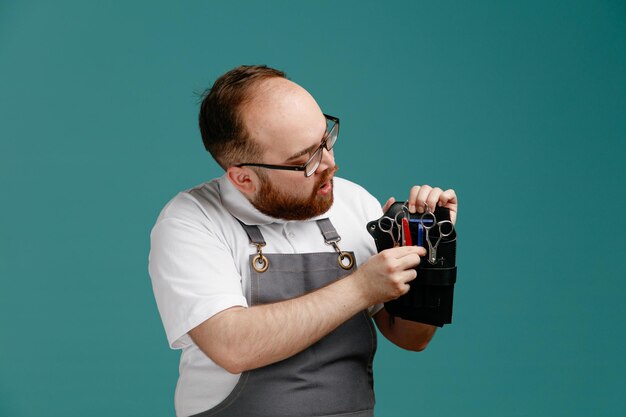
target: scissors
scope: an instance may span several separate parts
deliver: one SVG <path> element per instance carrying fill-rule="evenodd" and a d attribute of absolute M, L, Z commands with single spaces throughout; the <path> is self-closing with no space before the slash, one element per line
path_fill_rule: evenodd
<path fill-rule="evenodd" d="M 425 210 L 420 219 L 422 225 L 425 230 L 426 240 L 428 244 L 428 262 L 434 265 L 437 261 L 437 247 L 443 237 L 450 236 L 454 230 L 454 226 L 452 222 L 448 220 L 444 220 L 438 223 L 435 214 L 430 209 L 427 204 Z M 439 234 L 435 243 L 433 244 L 430 239 L 429 232 L 437 225 Z M 426 226 L 426 222 L 430 223 L 430 226 Z"/>
<path fill-rule="evenodd" d="M 397 218 L 404 213 L 398 212 L 394 218 L 387 216 L 381 217 L 378 221 L 378 226 L 380 230 L 388 234 L 391 238 L 394 247 L 400 246 L 402 238 L 402 220 Z"/>

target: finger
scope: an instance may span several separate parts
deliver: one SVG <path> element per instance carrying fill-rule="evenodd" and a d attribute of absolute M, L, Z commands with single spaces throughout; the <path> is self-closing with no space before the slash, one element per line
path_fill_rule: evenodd
<path fill-rule="evenodd" d="M 443 194 L 443 190 L 438 187 L 434 187 L 431 191 L 428 196 L 426 202 L 426 204 L 430 207 L 431 211 L 434 211 L 439 200 L 441 195 Z"/>
<path fill-rule="evenodd" d="M 409 212 L 411 213 L 415 213 L 416 211 L 415 201 L 417 198 L 417 196 L 421 187 L 416 185 L 412 187 L 410 191 L 408 200 L 409 206 Z"/>
<path fill-rule="evenodd" d="M 408 255 L 421 253 L 424 248 L 417 246 L 401 246 L 397 247 L 388 249 L 382 252 L 388 252 L 392 259 L 393 258 L 398 259 Z"/>
<path fill-rule="evenodd" d="M 403 282 L 410 282 L 417 278 L 417 271 L 414 269 L 412 268 L 402 273 L 402 277 L 405 281 Z M 407 293 L 409 291 L 408 287 L 407 289 Z"/>
<path fill-rule="evenodd" d="M 395 199 L 394 197 L 390 197 L 387 201 L 383 207 L 383 212 L 385 212 L 390 208 L 393 203 L 395 203 Z"/>
<path fill-rule="evenodd" d="M 456 194 L 454 190 L 450 189 L 444 192 L 440 198 L 440 206 L 447 207 L 450 211 L 450 219 L 453 224 L 456 224 L 457 213 L 458 209 L 458 203 Z"/>
<path fill-rule="evenodd" d="M 393 285 L 395 288 L 394 295 L 391 295 L 391 299 L 394 299 L 398 297 L 407 293 L 410 289 L 408 282 L 414 280 L 417 276 L 417 272 L 414 268 L 406 271 L 399 272 L 395 275 L 393 280 L 394 284 Z"/>
<path fill-rule="evenodd" d="M 410 276 L 405 277 L 404 275 L 402 278 L 401 276 L 402 282 L 402 283 L 398 285 L 398 291 L 396 295 L 392 296 L 391 297 L 388 301 L 390 301 L 408 293 L 410 289 L 410 285 L 406 283 L 411 281 L 416 278 L 415 277 L 411 278 Z"/>
<path fill-rule="evenodd" d="M 423 185 L 420 189 L 417 196 L 415 201 L 417 213 L 421 213 L 425 211 L 425 206 L 427 198 L 430 193 L 431 189 L 433 188 L 428 185 Z"/>
<path fill-rule="evenodd" d="M 420 256 L 425 256 L 427 252 L 425 248 L 421 246 L 413 245 L 411 246 L 407 246 L 395 248 L 392 249 L 394 250 L 404 248 L 411 248 L 411 249 L 403 251 L 397 251 L 394 256 L 396 259 L 400 258 L 404 256 L 408 256 L 414 254 L 416 254 Z"/>
<path fill-rule="evenodd" d="M 420 256 L 417 254 L 411 254 L 398 259 L 396 266 L 399 271 L 404 271 L 415 268 L 419 265 L 420 261 Z"/>
<path fill-rule="evenodd" d="M 448 204 L 457 204 L 457 197 L 455 191 L 452 189 L 448 189 L 442 193 L 439 199 L 439 205 L 441 206 L 445 206 Z"/>
<path fill-rule="evenodd" d="M 400 280 L 405 283 L 406 287 L 405 288 L 405 293 L 409 291 L 410 287 L 407 283 L 413 281 L 416 277 L 417 279 L 417 271 L 414 269 L 408 269 L 408 270 L 401 272 L 398 276 Z"/>

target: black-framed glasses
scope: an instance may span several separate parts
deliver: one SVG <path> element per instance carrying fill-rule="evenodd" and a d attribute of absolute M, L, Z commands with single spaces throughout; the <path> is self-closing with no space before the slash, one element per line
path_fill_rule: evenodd
<path fill-rule="evenodd" d="M 331 151 L 338 137 L 339 125 L 339 119 L 330 115 L 324 114 L 327 122 L 327 131 L 320 145 L 313 153 L 307 162 L 301 165 L 276 165 L 256 163 L 245 163 L 234 165 L 237 167 L 252 166 L 270 169 L 300 171 L 304 171 L 305 178 L 313 175 L 321 163 L 324 148 Z"/>

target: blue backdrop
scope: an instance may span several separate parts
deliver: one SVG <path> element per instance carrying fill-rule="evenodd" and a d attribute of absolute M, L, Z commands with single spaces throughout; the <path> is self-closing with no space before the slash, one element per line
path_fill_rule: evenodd
<path fill-rule="evenodd" d="M 260 63 L 280 68 L 314 95 L 325 112 L 341 117 L 343 133 L 335 151 L 341 176 L 360 183 L 382 202 L 391 195 L 404 200 L 411 185 L 427 183 L 457 190 L 460 200 L 458 277 L 453 324 L 439 331 L 427 350 L 418 354 L 401 351 L 381 339 L 376 365 L 377 416 L 614 416 L 626 414 L 624 342 L 626 275 L 624 161 L 626 130 L 626 5 L 621 1 L 461 1 L 165 2 L 6 1 L 0 7 L 0 416 L 171 416 L 179 353 L 169 350 L 153 297 L 147 267 L 149 232 L 161 208 L 175 193 L 221 174 L 202 146 L 197 126 L 198 94 L 220 74 L 237 65 Z"/>

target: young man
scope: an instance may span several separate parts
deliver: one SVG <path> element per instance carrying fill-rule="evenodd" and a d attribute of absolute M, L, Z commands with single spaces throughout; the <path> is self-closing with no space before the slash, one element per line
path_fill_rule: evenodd
<path fill-rule="evenodd" d="M 407 292 L 425 249 L 416 246 L 393 248 L 378 254 L 365 226 L 367 222 L 382 216 L 378 201 L 358 185 L 334 176 L 337 169 L 332 149 L 338 136 L 339 119 L 323 114 L 312 95 L 277 70 L 261 66 L 238 67 L 220 77 L 203 100 L 200 115 L 200 127 L 205 147 L 226 172 L 222 177 L 178 194 L 163 210 L 151 234 L 150 273 L 157 302 L 171 348 L 183 348 L 175 402 L 178 416 L 373 416 L 372 362 L 377 342 L 373 321 L 384 336 L 402 348 L 418 351 L 424 349 L 435 333 L 435 327 L 391 317 L 381 304 Z M 450 208 L 453 222 L 456 218 L 457 200 L 454 191 L 415 185 L 409 192 L 409 211 L 423 211 L 427 203 L 433 211 L 437 204 Z"/>

